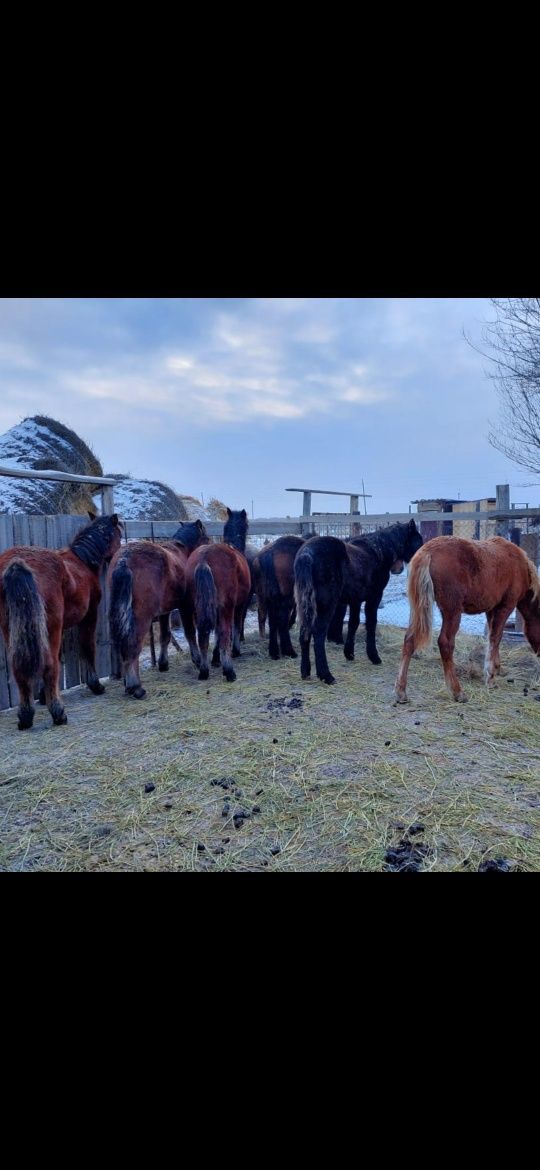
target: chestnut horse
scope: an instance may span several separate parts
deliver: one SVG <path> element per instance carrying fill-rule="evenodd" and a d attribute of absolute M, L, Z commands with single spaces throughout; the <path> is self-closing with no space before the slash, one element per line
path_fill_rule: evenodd
<path fill-rule="evenodd" d="M 69 547 L 58 550 L 33 547 L 14 547 L 0 555 L 0 625 L 5 639 L 20 697 L 17 722 L 20 730 L 31 728 L 34 720 L 33 683 L 39 678 L 43 679 L 42 696 L 56 725 L 66 724 L 67 716 L 58 694 L 61 640 L 64 629 L 78 625 L 80 654 L 87 666 L 87 684 L 95 695 L 105 692 L 95 670 L 95 638 L 98 606 L 101 598 L 99 575 L 101 568 L 120 546 L 122 526 L 115 514 L 99 517 L 76 534 Z"/>
<path fill-rule="evenodd" d="M 293 535 L 285 535 L 261 550 L 255 557 L 252 567 L 253 582 L 259 605 L 259 635 L 264 638 L 264 623 L 267 616 L 269 625 L 269 656 L 276 660 L 280 658 L 279 640 L 282 656 L 297 658 L 297 653 L 293 648 L 289 632 L 296 618 L 296 611 L 294 591 L 294 564 L 296 555 L 305 543 L 304 538 Z"/>
<path fill-rule="evenodd" d="M 428 540 L 412 559 L 409 573 L 408 592 L 411 609 L 410 622 L 405 636 L 400 665 L 395 687 L 396 702 L 407 703 L 406 684 L 411 654 L 431 641 L 433 602 L 439 606 L 443 620 L 438 642 L 446 684 L 457 702 L 467 701 L 459 682 L 453 660 L 455 641 L 462 614 L 486 614 L 489 636 L 486 648 L 484 677 L 488 685 L 500 671 L 499 647 L 504 627 L 510 613 L 516 606 L 524 620 L 524 632 L 534 652 L 540 654 L 540 582 L 535 566 L 519 547 L 499 536 L 483 541 L 474 541 L 452 536 L 444 536 Z"/>
<path fill-rule="evenodd" d="M 179 608 L 193 663 L 199 670 L 199 680 L 205 680 L 209 677 L 208 656 L 209 635 L 213 628 L 217 631 L 212 660 L 213 667 L 221 664 L 226 680 L 232 682 L 237 678 L 230 659 L 240 655 L 240 633 L 247 600 L 251 587 L 250 573 L 245 556 L 236 549 L 225 543 L 216 543 L 198 549 L 190 556 L 186 569 L 186 598 Z"/>
<path fill-rule="evenodd" d="M 344 653 L 348 660 L 354 660 L 354 639 L 359 624 L 361 603 L 365 602 L 366 636 L 366 654 L 374 666 L 381 663 L 376 644 L 377 611 L 390 575 L 402 572 L 404 563 L 409 561 L 423 543 L 414 521 L 398 523 L 346 542 L 334 537 L 314 537 L 307 541 L 296 557 L 294 569 L 297 604 L 300 617 L 301 678 L 310 677 L 310 640 L 313 635 L 317 677 L 329 685 L 335 682 L 328 665 L 325 648 L 325 638 L 339 643 L 343 642 L 342 628 L 346 608 L 349 604 L 349 621 Z"/>
<path fill-rule="evenodd" d="M 228 518 L 224 525 L 223 536 L 223 541 L 235 548 L 245 556 L 250 572 L 251 584 L 242 619 L 240 633 L 240 641 L 244 641 L 244 626 L 246 614 L 255 592 L 254 581 L 252 569 L 253 563 L 258 553 L 258 549 L 252 545 L 246 544 L 249 523 L 246 510 L 234 511 L 227 507 Z"/>
<path fill-rule="evenodd" d="M 210 541 L 201 520 L 182 524 L 171 539 L 152 542 L 143 540 L 129 543 L 117 552 L 111 563 L 108 576 L 111 589 L 109 619 L 112 643 L 121 661 L 126 694 L 140 700 L 147 694 L 140 681 L 139 658 L 145 637 L 153 619 L 160 618 L 160 651 L 158 666 L 160 671 L 168 671 L 168 646 L 171 639 L 169 616 L 171 611 L 179 607 L 185 596 L 185 571 L 188 558 L 194 549 Z"/>

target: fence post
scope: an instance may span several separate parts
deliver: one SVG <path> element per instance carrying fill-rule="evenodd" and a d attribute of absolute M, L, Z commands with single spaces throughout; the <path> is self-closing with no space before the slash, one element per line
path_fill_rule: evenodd
<path fill-rule="evenodd" d="M 510 509 L 510 490 L 508 484 L 496 485 L 496 511 L 508 512 Z M 508 538 L 509 532 L 509 520 L 497 520 L 496 527 L 496 534 L 502 537 Z"/>
<path fill-rule="evenodd" d="M 102 488 L 101 494 L 102 514 L 111 515 L 114 513 L 114 490 L 112 485 L 104 485 Z"/>
<path fill-rule="evenodd" d="M 311 491 L 304 491 L 303 496 L 303 517 L 311 517 Z M 302 524 L 302 535 L 310 536 L 312 533 L 312 523 Z"/>

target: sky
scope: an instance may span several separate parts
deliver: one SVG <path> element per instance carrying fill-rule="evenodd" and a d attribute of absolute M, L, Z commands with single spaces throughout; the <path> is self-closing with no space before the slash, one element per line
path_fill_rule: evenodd
<path fill-rule="evenodd" d="M 93 299 L 0 299 L 0 435 L 25 417 L 45 413 L 76 431 L 93 448 L 105 471 L 164 481 L 180 494 L 217 498 L 256 517 L 299 515 L 303 497 L 285 491 L 288 486 L 358 493 L 365 484 L 367 512 L 407 511 L 413 499 L 438 497 L 473 499 L 495 495 L 495 484 L 510 483 L 510 500 L 537 505 L 540 489 L 520 486 L 535 479 L 488 445 L 487 433 L 499 420 L 499 401 L 485 361 L 464 339 L 463 331 L 481 346 L 483 323 L 493 315 L 488 299 L 239 298 Z M 348 510 L 348 500 L 315 495 L 313 510 Z"/>

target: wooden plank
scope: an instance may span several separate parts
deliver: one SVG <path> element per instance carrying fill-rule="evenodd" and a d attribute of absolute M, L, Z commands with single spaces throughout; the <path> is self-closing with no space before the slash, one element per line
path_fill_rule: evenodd
<path fill-rule="evenodd" d="M 30 517 L 24 513 L 13 514 L 13 522 L 14 540 L 15 546 L 19 546 L 26 547 L 30 546 Z"/>
<path fill-rule="evenodd" d="M 0 710 L 8 709 L 11 705 L 11 698 L 9 684 L 9 675 L 7 659 L 7 651 L 1 632 L 0 634 Z"/>
<path fill-rule="evenodd" d="M 47 546 L 47 532 L 46 517 L 37 515 L 29 517 L 29 542 L 32 546 L 46 548 Z"/>
<path fill-rule="evenodd" d="M 80 483 L 89 483 L 99 485 L 114 485 L 116 481 L 109 477 L 100 477 L 88 476 L 53 470 L 38 470 L 22 469 L 11 467 L 0 466 L 0 476 L 5 476 L 9 478 L 21 478 L 33 480 L 62 481 Z"/>
<path fill-rule="evenodd" d="M 10 514 L 0 514 L 0 553 L 5 551 L 14 545 L 13 528 L 13 516 Z"/>

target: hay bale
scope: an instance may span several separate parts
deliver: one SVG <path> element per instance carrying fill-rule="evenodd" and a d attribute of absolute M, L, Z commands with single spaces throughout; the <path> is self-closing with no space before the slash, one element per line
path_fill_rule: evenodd
<path fill-rule="evenodd" d="M 113 489 L 115 508 L 124 520 L 183 520 L 178 496 L 169 486 L 161 482 L 134 478 L 128 475 L 108 473 L 115 481 Z"/>
<path fill-rule="evenodd" d="M 57 420 L 38 415 L 23 420 L 0 437 L 0 464 L 28 470 L 54 470 L 82 475 L 104 475 L 101 464 L 89 446 L 73 431 Z M 11 479 L 0 476 L 0 512 L 53 515 L 57 513 L 83 515 L 94 507 L 91 485 L 52 481 Z"/>

